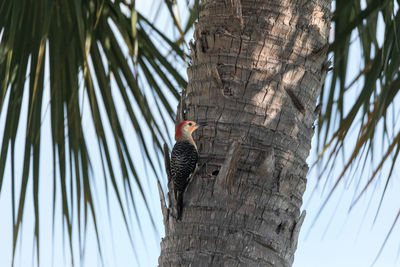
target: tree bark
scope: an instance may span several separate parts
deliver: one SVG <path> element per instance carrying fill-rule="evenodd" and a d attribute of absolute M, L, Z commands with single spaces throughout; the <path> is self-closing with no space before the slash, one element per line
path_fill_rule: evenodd
<path fill-rule="evenodd" d="M 199 168 L 185 194 L 182 221 L 176 221 L 170 212 L 164 212 L 165 236 L 161 243 L 159 266 L 292 266 L 299 232 L 305 213 L 299 215 L 305 189 L 308 166 L 305 162 L 311 147 L 316 103 L 327 69 L 326 56 L 331 17 L 330 12 L 331 0 L 260 0 L 204 0 L 194 34 L 195 42 L 191 44 L 192 65 L 188 70 L 189 83 L 181 103 L 183 114 L 178 116 L 199 122 L 208 122 L 208 126 L 197 131 L 195 138 L 200 153 Z"/>

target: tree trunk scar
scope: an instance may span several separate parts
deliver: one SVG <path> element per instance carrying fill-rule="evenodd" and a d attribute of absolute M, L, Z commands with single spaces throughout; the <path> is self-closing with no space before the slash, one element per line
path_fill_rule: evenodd
<path fill-rule="evenodd" d="M 225 0 L 225 4 L 228 5 L 232 6 L 234 16 L 239 19 L 240 24 L 241 28 L 242 30 L 244 26 L 244 24 L 242 12 L 242 5 L 240 1 L 241 0 Z"/>
<path fill-rule="evenodd" d="M 178 104 L 177 109 L 177 113 L 176 117 L 175 126 L 176 126 L 181 122 L 186 120 L 186 105 L 187 104 L 183 103 L 183 100 L 186 96 L 186 89 L 182 90 L 181 97 Z"/>
<path fill-rule="evenodd" d="M 197 59 L 196 43 L 195 43 L 192 39 L 189 43 L 190 48 L 192 52 L 191 55 L 192 53 L 192 61 Z"/>
<path fill-rule="evenodd" d="M 292 248 L 295 249 L 296 249 L 298 241 L 298 236 L 302 225 L 304 221 L 306 215 L 306 211 L 304 209 L 301 214 L 295 223 L 295 224 L 292 231 L 291 236 Z"/>
<path fill-rule="evenodd" d="M 254 65 L 255 68 L 257 68 L 259 63 L 260 57 L 264 49 L 265 45 L 265 38 L 263 41 L 263 44 L 260 50 L 259 54 L 257 58 L 257 61 Z"/>
<path fill-rule="evenodd" d="M 243 40 L 241 34 L 239 37 L 240 39 L 238 51 L 238 53 L 236 57 L 235 64 L 235 68 L 234 75 L 238 74 L 237 73 L 237 65 L 240 55 L 241 55 L 242 45 Z"/>
<path fill-rule="evenodd" d="M 176 201 L 175 194 L 173 194 L 174 190 L 174 185 L 171 179 L 170 162 L 170 160 L 168 146 L 165 142 L 164 144 L 164 158 L 165 170 L 167 174 L 168 182 L 168 193 L 169 207 L 166 212 L 166 215 L 164 216 L 164 220 L 168 220 L 169 218 L 170 208 L 175 207 L 176 207 Z M 164 197 L 162 193 L 161 185 L 159 185 L 160 189 L 159 187 L 160 199 L 162 195 L 162 197 L 161 201 L 165 208 L 166 206 Z M 163 216 L 164 214 L 164 210 L 162 210 L 163 212 Z M 160 192 L 161 189 L 161 194 Z"/>
<path fill-rule="evenodd" d="M 242 97 L 243 98 L 246 92 L 246 90 L 248 86 L 251 76 L 253 72 L 253 70 L 250 70 L 249 74 L 245 82 L 245 84 L 243 92 Z"/>
<path fill-rule="evenodd" d="M 312 57 L 310 58 L 316 59 L 314 58 L 319 58 L 327 53 L 329 49 L 329 43 L 327 43 L 319 49 L 315 51 L 312 52 L 310 56 Z"/>
<path fill-rule="evenodd" d="M 214 66 L 212 66 L 211 71 L 211 76 L 216 80 L 218 87 L 218 88 L 222 90 L 223 88 L 223 83 L 217 68 L 214 64 Z"/>
<path fill-rule="evenodd" d="M 204 53 L 206 53 L 209 47 L 208 48 L 208 44 L 207 41 L 206 36 L 208 33 L 204 31 L 203 30 L 200 34 L 201 47 L 201 51 Z"/>
<path fill-rule="evenodd" d="M 169 211 L 166 205 L 164 196 L 162 188 L 159 180 L 157 180 L 157 183 L 159 194 L 161 204 L 161 208 L 163 216 L 164 222 L 168 221 L 169 217 Z"/>
<path fill-rule="evenodd" d="M 214 190 L 216 191 L 221 191 L 216 188 L 215 187 L 220 187 L 224 188 L 228 190 L 229 194 L 231 194 L 231 192 L 233 184 L 233 179 L 234 175 L 236 172 L 238 163 L 240 158 L 241 146 L 243 140 L 239 140 L 241 141 L 234 141 L 231 145 L 228 152 L 225 160 L 217 176 L 214 188 L 218 190 Z"/>
<path fill-rule="evenodd" d="M 261 164 L 259 168 L 259 174 L 260 178 L 265 177 L 263 176 L 268 175 L 272 174 L 275 168 L 275 155 L 274 150 L 275 149 L 271 148 L 267 150 L 266 150 L 264 159 Z"/>
<path fill-rule="evenodd" d="M 294 93 L 292 89 L 285 87 L 284 88 L 291 100 L 296 109 L 301 113 L 304 114 L 305 110 L 304 106 L 300 101 L 296 95 Z"/>
<path fill-rule="evenodd" d="M 163 149 L 164 154 L 164 158 L 165 170 L 167 174 L 168 184 L 171 182 L 171 175 L 170 164 L 169 151 L 168 146 L 165 142 L 164 144 Z"/>

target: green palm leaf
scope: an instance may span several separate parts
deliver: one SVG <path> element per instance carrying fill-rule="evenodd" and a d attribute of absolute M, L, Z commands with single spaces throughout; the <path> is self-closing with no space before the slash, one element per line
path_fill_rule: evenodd
<path fill-rule="evenodd" d="M 39 260 L 39 174 L 42 109 L 49 108 L 51 119 L 51 127 L 54 188 L 53 197 L 53 223 L 57 199 L 61 198 L 63 229 L 67 231 L 73 263 L 73 232 L 77 226 L 80 251 L 83 252 L 81 236 L 86 230 L 88 217 L 92 217 L 99 246 L 101 252 L 94 196 L 94 183 L 91 160 L 92 156 L 86 139 L 82 118 L 84 112 L 88 112 L 94 126 L 104 175 L 107 195 L 110 188 L 115 194 L 132 243 L 132 225 L 129 218 L 131 213 L 129 206 L 135 207 L 135 201 L 139 197 L 147 203 L 143 188 L 144 178 L 138 176 L 132 153 L 128 146 L 113 94 L 115 88 L 122 97 L 131 124 L 136 131 L 138 142 L 142 148 L 140 152 L 154 173 L 160 175 L 158 166 L 150 160 L 151 154 L 161 149 L 161 144 L 169 139 L 164 122 L 156 121 L 155 117 L 166 115 L 173 122 L 175 109 L 165 97 L 166 92 L 179 99 L 179 89 L 186 87 L 186 80 L 176 66 L 184 66 L 186 56 L 180 46 L 186 34 L 195 21 L 192 16 L 184 26 L 176 24 L 176 31 L 181 34 L 177 40 L 170 38 L 136 10 L 134 3 L 124 1 L 98 0 L 85 1 L 43 0 L 34 2 L 18 0 L 14 1 L 0 1 L 0 111 L 7 114 L 0 154 L 0 193 L 9 150 L 12 169 L 12 184 L 20 178 L 22 182 L 20 192 L 12 196 L 13 224 L 13 254 L 15 250 L 24 215 L 28 183 L 33 183 L 36 251 Z M 23 156 L 22 177 L 15 177 L 15 144 L 18 127 L 26 127 L 25 146 Z M 151 108 L 143 84 L 149 87 L 158 109 Z M 47 86 L 50 91 L 50 104 L 43 103 L 43 94 Z M 28 108 L 22 105 L 23 94 L 28 89 Z M 19 125 L 23 112 L 27 112 L 27 125 Z M 134 183 L 142 196 L 132 194 Z M 84 110 L 83 101 L 89 102 L 89 109 Z M 145 141 L 149 132 L 153 145 Z M 74 225 L 74 213 L 78 216 L 78 224 Z M 121 179 L 124 186 L 123 190 L 117 185 Z M 105 135 L 109 130 L 111 139 Z M 113 162 L 119 162 L 118 169 Z M 58 184 L 61 191 L 55 190 Z M 117 86 L 111 88 L 113 81 Z M 172 22 L 178 18 L 174 15 Z"/>
<path fill-rule="evenodd" d="M 334 24 L 334 40 L 330 47 L 330 56 L 334 61 L 331 83 L 323 88 L 320 98 L 325 107 L 318 121 L 317 130 L 320 138 L 318 147 L 320 154 L 319 158 L 320 162 L 325 161 L 323 170 L 332 170 L 339 153 L 344 151 L 345 143 L 351 152 L 345 163 L 342 171 L 327 197 L 327 201 L 341 181 L 351 176 L 351 169 L 355 168 L 363 171 L 359 172 L 360 178 L 367 175 L 368 168 L 360 169 L 359 162 L 364 162 L 364 167 L 368 161 L 374 169 L 366 184 L 361 185 L 360 192 L 356 193 L 351 207 L 353 207 L 368 188 L 375 180 L 383 170 L 383 166 L 390 165 L 390 170 L 386 175 L 385 187 L 382 193 L 381 202 L 378 208 L 378 213 L 395 165 L 400 147 L 398 114 L 389 111 L 394 108 L 400 87 L 399 73 L 400 67 L 400 16 L 398 4 L 391 0 L 376 1 L 368 0 L 364 2 L 356 0 L 350 1 L 335 1 L 336 6 L 333 18 Z M 350 67 L 348 59 L 350 47 L 354 42 L 358 42 L 361 49 L 362 64 L 358 73 L 353 80 L 348 81 L 347 73 Z M 377 140 L 381 139 L 388 143 L 383 148 L 381 155 L 377 154 L 379 144 Z M 351 131 L 357 131 L 357 142 L 348 142 Z M 357 95 L 353 103 L 348 97 L 350 93 Z M 378 157 L 378 165 L 373 164 Z M 379 40 L 378 36 L 383 36 L 383 40 Z M 348 111 L 343 107 L 348 106 Z"/>

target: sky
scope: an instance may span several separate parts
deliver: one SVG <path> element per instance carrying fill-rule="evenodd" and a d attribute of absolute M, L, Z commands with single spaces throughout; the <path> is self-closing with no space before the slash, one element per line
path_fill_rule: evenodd
<path fill-rule="evenodd" d="M 303 208 L 308 212 L 300 233 L 298 248 L 295 255 L 294 267 L 369 266 L 373 263 L 390 229 L 400 207 L 398 169 L 396 169 L 380 212 L 374 223 L 374 217 L 384 183 L 383 178 L 372 186 L 353 209 L 349 212 L 350 204 L 357 190 L 356 183 L 344 182 L 337 189 L 317 220 L 315 219 L 330 189 L 343 165 L 343 161 L 338 159 L 331 177 L 326 186 L 324 178 L 318 183 L 318 168 L 313 168 L 308 175 L 308 183 L 304 198 Z M 89 220 L 85 254 L 83 258 L 83 266 L 101 266 L 102 260 L 105 266 L 123 267 L 128 266 L 156 266 L 160 249 L 160 239 L 163 234 L 162 218 L 156 184 L 156 179 L 142 168 L 138 168 L 140 177 L 145 177 L 145 191 L 151 210 L 156 222 L 156 230 L 152 227 L 143 202 L 137 199 L 137 208 L 141 218 L 141 232 L 134 226 L 134 249 L 130 243 L 114 194 L 109 195 L 110 212 L 108 214 L 101 166 L 93 165 L 96 188 L 96 201 L 98 209 L 98 219 L 102 225 L 100 229 L 103 247 L 103 259 L 98 255 L 96 238 L 93 229 L 93 223 Z M 44 107 L 42 114 L 43 119 L 42 130 L 40 177 L 40 239 L 41 267 L 64 267 L 71 266 L 68 249 L 68 243 L 62 231 L 60 209 L 57 208 L 53 227 L 52 208 L 53 168 L 50 163 L 52 152 L 51 144 L 46 142 L 50 137 L 50 116 Z M 2 190 L 0 197 L 0 266 L 10 266 L 12 246 L 11 203 L 11 174 L 10 161 L 8 161 Z M 14 266 L 37 266 L 33 246 L 33 234 L 34 218 L 32 200 L 32 184 L 29 183 L 24 219 Z M 399 266 L 399 227 L 395 227 L 383 251 L 374 266 L 381 267 Z M 349 80 L 360 70 L 359 50 L 358 43 L 354 42 L 351 53 L 349 75 Z M 94 143 L 94 130 L 87 113 L 83 112 L 83 118 L 89 147 L 96 147 L 98 143 Z M 129 119 L 123 109 L 116 104 L 122 122 L 126 122 L 123 130 L 126 136 L 135 136 L 134 130 L 128 124 Z M 23 151 L 26 120 L 26 114 L 20 123 L 20 130 L 17 138 L 16 151 Z M 154 1 L 138 1 L 138 9 L 145 14 L 154 13 Z M 5 112 L 2 112 L 0 118 L 0 140 L 3 136 L 5 121 Z M 313 141 L 313 149 L 308 160 L 309 166 L 315 161 L 316 155 L 315 151 L 316 137 Z M 21 176 L 22 159 L 16 158 L 16 178 Z M 128 145 L 134 152 L 138 147 L 135 138 L 128 138 Z M 100 157 L 94 150 L 92 164 L 100 164 Z M 347 93 L 346 98 L 353 101 L 357 90 Z M 49 103 L 49 90 L 45 90 L 44 103 Z M 119 95 L 113 90 L 116 103 L 121 100 Z M 346 141 L 355 142 L 354 134 Z M 169 122 L 171 137 L 174 126 Z M 22 99 L 27 107 L 27 95 Z M 366 176 L 361 178 L 361 184 L 367 180 Z M 17 182 L 17 196 L 19 193 L 19 186 Z M 182 5 L 181 12 L 184 16 L 184 10 Z M 163 23 L 162 14 L 159 23 Z M 165 27 L 165 33 L 171 28 Z M 75 266 L 81 266 L 78 260 Z M 345 158 L 350 151 L 346 151 Z"/>

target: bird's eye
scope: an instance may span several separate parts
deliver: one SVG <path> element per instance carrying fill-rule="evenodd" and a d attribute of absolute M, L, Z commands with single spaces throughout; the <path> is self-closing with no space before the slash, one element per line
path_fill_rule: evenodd
<path fill-rule="evenodd" d="M 192 126 L 193 124 L 191 122 L 187 125 Z"/>

